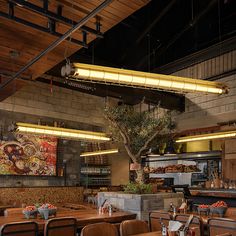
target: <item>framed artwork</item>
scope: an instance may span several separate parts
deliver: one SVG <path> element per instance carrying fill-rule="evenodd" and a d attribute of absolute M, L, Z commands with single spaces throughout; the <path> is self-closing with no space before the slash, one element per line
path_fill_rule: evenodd
<path fill-rule="evenodd" d="M 49 176 L 56 176 L 57 152 L 57 138 L 53 137 L 16 134 L 16 141 L 0 141 L 0 175 L 14 175 Z"/>

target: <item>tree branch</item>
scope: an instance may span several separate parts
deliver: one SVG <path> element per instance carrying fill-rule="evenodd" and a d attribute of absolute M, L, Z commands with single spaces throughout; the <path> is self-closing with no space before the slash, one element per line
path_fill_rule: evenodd
<path fill-rule="evenodd" d="M 131 159 L 134 163 L 138 163 L 138 162 L 137 158 L 133 155 L 130 149 L 130 147 L 129 143 L 128 143 L 125 135 L 120 131 L 120 133 L 124 141 L 124 145 L 127 152 L 127 153 Z"/>
<path fill-rule="evenodd" d="M 138 163 L 138 161 L 136 157 L 132 154 L 130 146 L 130 141 L 129 137 L 119 124 L 114 120 L 111 118 L 107 116 L 107 118 L 113 125 L 114 126 L 118 129 L 120 134 L 123 139 L 125 150 L 126 148 L 127 153 L 133 162 Z"/>
<path fill-rule="evenodd" d="M 158 127 L 158 128 L 154 133 L 145 143 L 135 156 L 137 158 L 139 158 L 142 152 L 146 149 L 147 149 L 148 146 L 159 133 L 163 128 L 164 124 L 163 124 Z"/>

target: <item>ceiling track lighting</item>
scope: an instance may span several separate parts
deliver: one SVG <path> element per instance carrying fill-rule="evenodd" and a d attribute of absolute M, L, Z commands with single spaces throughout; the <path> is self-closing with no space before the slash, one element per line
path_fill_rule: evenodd
<path fill-rule="evenodd" d="M 192 92 L 198 92 L 218 94 L 223 94 L 228 92 L 228 87 L 224 84 L 215 82 L 189 78 L 181 77 L 170 75 L 165 75 L 145 72 L 122 69 L 100 66 L 87 64 L 77 63 L 72 64 L 68 63 L 61 68 L 61 75 L 69 78 L 73 80 L 80 80 L 90 82 L 102 83 L 109 84 L 125 86 L 129 86 L 150 89 L 168 90 L 181 93 Z"/>
<path fill-rule="evenodd" d="M 189 142 L 198 141 L 206 140 L 219 139 L 228 138 L 232 138 L 236 137 L 236 130 L 231 130 L 233 131 L 226 131 L 210 133 L 198 135 L 189 136 L 181 137 L 177 139 L 176 140 L 177 143 Z"/>
<path fill-rule="evenodd" d="M 107 137 L 105 133 L 100 132 L 96 132 L 80 130 L 72 129 L 57 127 L 46 126 L 33 124 L 25 123 L 16 123 L 17 128 L 16 129 L 17 132 L 24 133 L 28 133 L 42 135 L 53 136 L 65 139 L 87 140 L 98 141 L 109 141 L 112 139 L 108 137 Z"/>
<path fill-rule="evenodd" d="M 108 149 L 106 150 L 102 150 L 90 152 L 85 152 L 80 154 L 80 157 L 94 156 L 99 155 L 105 155 L 117 153 L 120 151 L 117 149 Z"/>

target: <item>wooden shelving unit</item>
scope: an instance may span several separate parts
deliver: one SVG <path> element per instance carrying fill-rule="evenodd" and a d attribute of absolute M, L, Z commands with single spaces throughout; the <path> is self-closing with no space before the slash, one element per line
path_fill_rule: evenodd
<path fill-rule="evenodd" d="M 91 157 L 85 157 L 81 159 L 80 176 L 80 182 L 81 186 L 83 186 L 87 188 L 98 187 L 103 187 L 110 186 L 111 184 L 111 165 L 109 164 L 109 160 L 107 156 L 95 156 Z"/>

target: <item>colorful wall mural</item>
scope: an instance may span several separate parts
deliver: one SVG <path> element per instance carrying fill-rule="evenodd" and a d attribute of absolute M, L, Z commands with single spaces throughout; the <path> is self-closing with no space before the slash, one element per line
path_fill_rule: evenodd
<path fill-rule="evenodd" d="M 16 140 L 12 141 L 0 141 L 0 175 L 22 175 L 45 176 L 56 176 L 57 149 L 57 138 L 53 137 L 49 137 L 32 135 L 28 135 L 16 134 Z"/>

